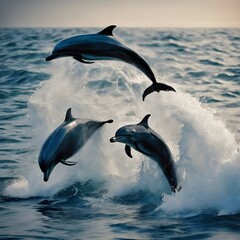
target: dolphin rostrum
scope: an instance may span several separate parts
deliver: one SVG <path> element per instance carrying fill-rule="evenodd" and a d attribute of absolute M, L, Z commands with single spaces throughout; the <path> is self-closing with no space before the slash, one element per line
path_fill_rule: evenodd
<path fill-rule="evenodd" d="M 175 169 L 176 167 L 171 152 L 169 148 L 157 133 L 150 128 L 148 124 L 148 120 L 151 114 L 147 114 L 140 123 L 131 125 L 124 126 L 117 130 L 115 137 L 110 138 L 110 142 L 114 143 L 115 142 L 120 142 L 125 144 L 125 151 L 128 156 L 132 159 L 131 147 L 147 156 L 155 161 L 162 170 L 170 186 L 172 191 L 174 192 L 181 189 L 178 185 Z"/>
<path fill-rule="evenodd" d="M 44 175 L 44 181 L 48 181 L 50 175 L 55 166 L 60 162 L 65 165 L 71 166 L 76 164 L 76 162 L 66 161 L 71 157 L 77 153 L 86 143 L 90 137 L 94 134 L 94 132 L 104 125 L 106 123 L 112 123 L 114 120 L 100 121 L 90 120 L 88 119 L 74 118 L 71 113 L 71 108 L 69 108 L 66 113 L 65 121 L 56 129 L 52 132 L 44 143 L 41 149 L 38 160 L 41 169 Z"/>
<path fill-rule="evenodd" d="M 61 41 L 57 43 L 53 50 L 51 55 L 46 58 L 46 62 L 57 58 L 66 57 L 72 57 L 79 62 L 88 64 L 92 63 L 97 60 L 120 60 L 136 67 L 140 70 L 152 81 L 152 85 L 145 90 L 142 97 L 143 101 L 147 95 L 155 91 L 157 92 L 161 91 L 174 91 L 176 90 L 172 87 L 163 83 L 158 83 L 151 69 L 146 61 L 138 54 L 130 48 L 117 40 L 113 35 L 113 29 L 117 26 L 112 25 L 107 27 L 101 31 L 95 34 L 87 34 L 70 37 Z"/>

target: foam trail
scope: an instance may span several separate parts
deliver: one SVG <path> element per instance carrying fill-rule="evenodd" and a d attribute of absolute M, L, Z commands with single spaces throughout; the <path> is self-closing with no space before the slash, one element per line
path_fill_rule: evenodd
<path fill-rule="evenodd" d="M 24 184 L 15 183 L 7 188 L 5 192 L 14 195 L 15 192 L 18 197 L 41 196 L 50 196 L 75 181 L 85 179 L 106 180 L 106 176 L 123 174 L 130 165 L 137 165 L 137 163 L 128 163 L 127 160 L 125 168 L 119 159 L 112 161 L 115 156 L 123 156 L 123 152 L 119 154 L 114 150 L 111 152 L 112 147 L 109 140 L 115 131 L 116 125 L 120 126 L 120 120 L 127 122 L 128 116 L 134 117 L 135 113 L 132 103 L 137 104 L 135 95 L 122 98 L 122 92 L 128 91 L 133 93 L 132 89 L 129 90 L 130 86 L 125 77 L 125 73 L 119 69 L 119 63 L 115 66 L 107 65 L 107 67 L 101 66 L 104 70 L 99 69 L 99 65 L 88 67 L 77 63 L 69 64 L 67 60 L 61 60 L 52 66 L 53 76 L 46 82 L 40 85 L 38 89 L 31 97 L 28 104 L 28 111 L 29 119 L 34 130 L 33 143 L 35 150 L 35 162 L 29 168 L 24 175 L 25 181 L 21 180 Z M 79 163 L 74 167 L 68 167 L 58 164 L 51 175 L 48 183 L 43 183 L 42 175 L 37 162 L 40 147 L 51 132 L 64 121 L 66 110 L 70 107 L 72 107 L 73 116 L 99 120 L 104 120 L 112 118 L 116 120 L 112 125 L 104 126 L 90 138 L 88 142 L 80 152 L 73 159 Z M 17 187 L 21 187 L 29 191 L 15 191 Z M 115 74 L 118 71 L 123 74 Z M 124 107 L 121 106 L 124 102 Z M 94 145 L 94 152 L 92 147 Z"/>
<path fill-rule="evenodd" d="M 199 213 L 210 209 L 217 210 L 219 214 L 230 213 L 234 213 L 239 211 L 240 198 L 238 193 L 240 189 L 240 181 L 239 172 L 240 168 L 238 163 L 240 159 L 237 144 L 232 133 L 227 130 L 222 120 L 217 118 L 209 111 L 203 108 L 199 102 L 187 94 L 179 93 L 170 99 L 162 98 L 161 105 L 163 109 L 169 109 L 168 116 L 163 117 L 159 115 L 159 126 L 165 126 L 159 130 L 164 139 L 172 140 L 168 137 L 174 136 L 172 141 L 175 146 L 175 156 L 178 160 L 178 164 L 182 181 L 183 188 L 180 193 L 165 196 L 163 203 L 159 208 L 170 213 L 184 213 L 188 212 Z M 169 131 L 165 133 L 165 128 Z"/>
<path fill-rule="evenodd" d="M 168 92 L 152 93 L 143 103 L 141 99 L 142 93 L 149 84 L 148 79 L 138 71 L 130 66 L 116 62 L 106 62 L 86 66 L 63 58 L 51 65 L 52 77 L 41 85 L 31 98 L 28 105 L 29 119 L 34 130 L 33 141 L 36 161 L 30 167 L 32 171 L 27 171 L 20 185 L 16 183 L 6 188 L 6 194 L 15 195 L 24 197 L 33 196 L 50 196 L 74 182 L 86 179 L 92 179 L 96 181 L 104 181 L 108 183 L 108 197 L 125 195 L 133 190 L 147 190 L 158 196 L 165 192 L 163 202 L 158 208 L 169 213 L 177 213 L 189 212 L 198 213 L 207 209 L 215 209 L 221 214 L 239 211 L 240 201 L 240 172 L 238 146 L 232 133 L 228 131 L 221 119 L 217 118 L 196 99 L 189 94 L 182 92 L 176 84 L 171 84 L 178 89 L 177 93 Z M 41 145 L 49 134 L 63 122 L 66 110 L 72 106 L 73 115 L 77 117 L 88 118 L 99 120 L 114 119 L 114 123 L 103 127 L 100 131 L 96 132 L 82 150 L 71 161 L 79 161 L 75 167 L 67 167 L 60 164 L 54 170 L 48 183 L 43 183 L 42 175 L 37 162 L 37 158 Z M 151 113 L 149 124 L 164 140 L 170 148 L 176 161 L 178 175 L 182 186 L 181 192 L 172 194 L 162 173 L 153 161 L 133 150 L 133 159 L 129 159 L 126 155 L 122 144 L 110 145 L 109 140 L 115 133 L 118 128 L 127 124 L 138 123 L 147 113 Z M 21 184 L 23 189 L 21 196 Z M 155 78 L 161 79 L 159 75 Z"/>

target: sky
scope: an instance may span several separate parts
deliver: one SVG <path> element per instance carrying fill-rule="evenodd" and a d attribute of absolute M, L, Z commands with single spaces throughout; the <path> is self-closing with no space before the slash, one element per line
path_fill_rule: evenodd
<path fill-rule="evenodd" d="M 182 27 L 201 27 L 205 28 L 210 27 L 240 27 L 240 0 L 0 0 L 0 27 L 101 27 L 114 24 L 120 27 L 171 27 L 175 28 Z"/>

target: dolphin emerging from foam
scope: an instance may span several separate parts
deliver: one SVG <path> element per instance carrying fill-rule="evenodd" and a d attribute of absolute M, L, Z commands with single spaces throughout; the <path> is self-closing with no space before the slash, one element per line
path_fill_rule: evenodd
<path fill-rule="evenodd" d="M 130 125 L 124 126 L 117 130 L 114 138 L 113 136 L 110 140 L 111 143 L 118 142 L 125 143 L 125 151 L 128 156 L 132 159 L 131 147 L 147 156 L 155 161 L 159 166 L 162 170 L 164 174 L 167 179 L 172 191 L 174 192 L 181 189 L 178 185 L 175 169 L 175 163 L 169 148 L 160 137 L 157 133 L 150 128 L 148 124 L 148 120 L 151 114 L 147 114 L 140 123 L 134 125 Z"/>
<path fill-rule="evenodd" d="M 71 113 L 71 108 L 69 108 L 66 113 L 65 121 L 56 129 L 52 132 L 43 145 L 38 158 L 39 165 L 44 175 L 44 181 L 48 181 L 50 175 L 55 166 L 60 162 L 65 165 L 71 166 L 76 164 L 76 162 L 66 161 L 71 157 L 77 153 L 86 143 L 90 137 L 94 134 L 94 132 L 104 125 L 106 123 L 112 123 L 114 120 L 100 121 L 90 120 L 86 119 L 74 118 Z"/>
<path fill-rule="evenodd" d="M 155 91 L 157 92 L 161 91 L 174 91 L 176 90 L 172 87 L 163 83 L 158 83 L 151 69 L 147 63 L 143 58 L 130 48 L 120 42 L 114 37 L 112 32 L 116 25 L 112 25 L 107 27 L 101 31 L 95 34 L 88 34 L 76 36 L 71 37 L 61 41 L 55 46 L 53 50 L 51 55 L 46 58 L 46 62 L 57 58 L 66 57 L 72 57 L 79 62 L 88 64 L 92 63 L 97 60 L 120 60 L 136 67 L 140 70 L 152 81 L 152 85 L 145 90 L 142 97 L 144 102 L 145 97 L 149 94 Z"/>

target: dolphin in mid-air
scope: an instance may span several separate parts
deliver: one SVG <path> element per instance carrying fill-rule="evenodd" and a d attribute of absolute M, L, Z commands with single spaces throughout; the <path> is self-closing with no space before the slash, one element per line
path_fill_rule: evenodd
<path fill-rule="evenodd" d="M 65 165 L 71 166 L 76 164 L 76 162 L 66 161 L 71 157 L 77 153 L 86 143 L 90 137 L 94 134 L 94 132 L 104 125 L 106 123 L 112 123 L 114 120 L 100 121 L 90 120 L 88 119 L 74 118 L 71 113 L 71 108 L 69 108 L 66 113 L 65 121 L 56 129 L 52 132 L 44 143 L 41 149 L 38 160 L 39 165 L 44 175 L 44 182 L 48 181 L 50 175 L 55 166 L 60 162 Z"/>
<path fill-rule="evenodd" d="M 157 133 L 150 128 L 148 124 L 148 120 L 151 114 L 147 114 L 140 123 L 137 124 L 124 126 L 117 130 L 115 137 L 110 138 L 110 142 L 114 143 L 115 142 L 120 142 L 125 144 L 125 151 L 128 156 L 132 159 L 131 147 L 147 156 L 155 161 L 162 170 L 173 192 L 179 191 L 181 188 L 178 183 L 175 170 L 176 168 L 171 152 L 169 148 Z"/>
<path fill-rule="evenodd" d="M 92 61 L 103 60 L 120 60 L 136 67 L 140 70 L 152 81 L 152 85 L 145 90 L 142 97 L 143 101 L 147 95 L 155 91 L 157 92 L 161 91 L 174 91 L 176 90 L 172 87 L 163 83 L 158 83 L 151 69 L 146 61 L 138 54 L 130 48 L 120 42 L 114 37 L 112 32 L 116 25 L 112 25 L 107 27 L 98 33 L 81 35 L 70 37 L 61 41 L 57 43 L 53 50 L 51 55 L 46 58 L 46 62 L 57 58 L 66 57 L 72 57 L 79 62 L 89 64 L 94 62 Z"/>

